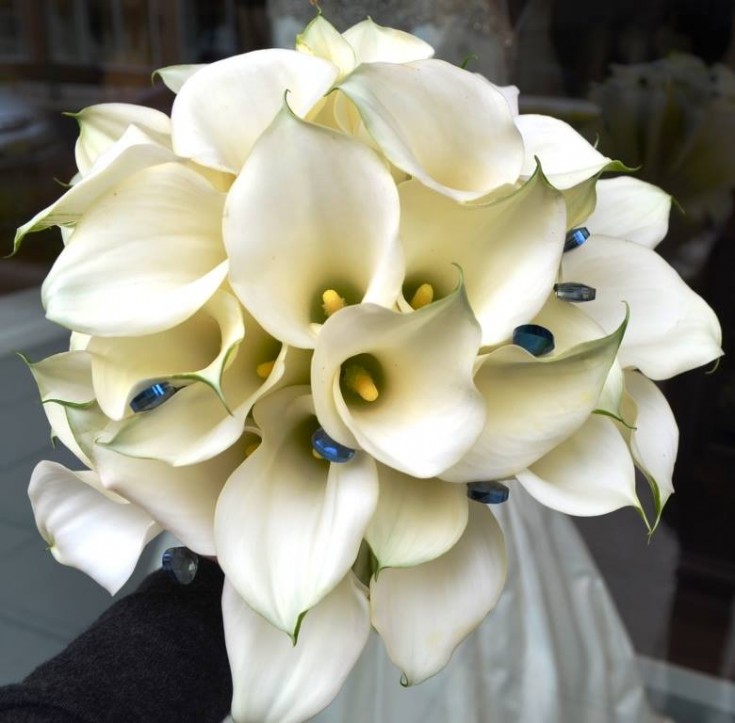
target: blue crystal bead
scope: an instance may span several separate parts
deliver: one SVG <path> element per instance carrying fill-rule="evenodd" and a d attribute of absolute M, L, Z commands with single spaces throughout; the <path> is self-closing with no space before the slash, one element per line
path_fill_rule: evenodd
<path fill-rule="evenodd" d="M 551 352 L 555 346 L 553 334 L 543 326 L 532 324 L 527 324 L 516 327 L 513 333 L 512 342 L 516 345 L 521 347 L 535 356 L 540 356 Z"/>
<path fill-rule="evenodd" d="M 326 460 L 335 463 L 345 463 L 351 460 L 355 454 L 355 450 L 344 446 L 337 442 L 327 435 L 323 428 L 319 427 L 313 434 L 311 440 L 312 447 Z"/>
<path fill-rule="evenodd" d="M 180 389 L 165 381 L 156 383 L 145 389 L 138 394 L 131 400 L 130 406 L 134 413 L 152 410 L 159 406 L 176 393 Z"/>
<path fill-rule="evenodd" d="M 468 484 L 467 494 L 470 499 L 485 504 L 499 504 L 505 502 L 509 496 L 509 489 L 505 484 L 495 481 L 490 481 L 486 482 L 474 482 Z"/>
<path fill-rule="evenodd" d="M 596 289 L 581 283 L 571 282 L 556 283 L 553 288 L 557 298 L 565 301 L 574 302 L 582 302 L 591 301 L 596 298 Z"/>
<path fill-rule="evenodd" d="M 165 550 L 162 556 L 162 569 L 176 582 L 183 585 L 188 585 L 193 581 L 196 575 L 199 561 L 197 555 L 186 547 L 173 547 Z"/>
<path fill-rule="evenodd" d="M 566 252 L 574 249 L 580 246 L 589 238 L 590 234 L 589 230 L 585 227 L 579 227 L 570 230 L 567 234 L 565 239 L 564 250 Z"/>

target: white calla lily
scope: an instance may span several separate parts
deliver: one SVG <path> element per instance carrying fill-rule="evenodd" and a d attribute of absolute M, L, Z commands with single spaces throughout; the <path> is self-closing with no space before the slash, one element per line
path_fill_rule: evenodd
<path fill-rule="evenodd" d="M 471 503 L 466 530 L 455 546 L 442 556 L 424 564 L 405 569 L 386 569 L 371 581 L 371 620 L 384 642 L 389 656 L 402 672 L 402 684 L 407 685 L 418 684 L 440 671 L 448 662 L 455 649 L 479 624 L 497 603 L 505 581 L 507 565 L 503 533 L 489 509 L 478 503 Z"/>
<path fill-rule="evenodd" d="M 380 486 L 378 505 L 365 535 L 365 539 L 378 563 L 378 569 L 393 567 L 410 567 L 430 561 L 445 553 L 459 540 L 467 525 L 469 503 L 464 486 L 447 483 L 438 479 L 415 479 L 379 463 L 378 474 Z"/>
<path fill-rule="evenodd" d="M 354 563 L 365 531 L 376 508 L 378 497 L 378 481 L 374 460 L 359 451 L 352 460 L 343 464 L 331 464 L 312 455 L 311 435 L 318 428 L 308 387 L 288 387 L 272 394 L 254 406 L 253 415 L 262 435 L 262 443 L 233 474 L 222 491 L 217 505 L 215 531 L 218 560 L 228 579 L 247 604 L 278 628 L 296 638 L 301 617 L 339 584 Z"/>
<path fill-rule="evenodd" d="M 531 323 L 542 326 L 553 331 L 554 339 L 554 348 L 547 358 L 552 358 L 565 354 L 578 345 L 597 340 L 609 333 L 618 327 L 623 320 L 626 312 L 625 305 L 621 303 L 617 309 L 618 313 L 614 326 L 609 330 L 604 329 L 601 325 L 584 313 L 584 304 L 576 304 L 563 301 L 552 293 L 537 315 L 533 318 Z"/>
<path fill-rule="evenodd" d="M 398 240 L 399 200 L 392 178 L 374 151 L 339 133 L 304 122 L 284 107 L 270 128 L 257 143 L 249 159 L 228 195 L 223 226 L 224 238 L 230 261 L 230 284 L 244 305 L 270 334 L 288 344 L 306 348 L 313 347 L 320 322 L 326 319 L 321 296 L 330 289 L 348 303 L 371 302 L 391 307 L 400 292 L 403 264 Z"/>
<path fill-rule="evenodd" d="M 115 492 L 144 510 L 165 529 L 198 554 L 213 556 L 217 554 L 213 531 L 215 506 L 226 480 L 246 455 L 237 443 L 218 456 L 195 465 L 174 467 L 158 460 L 138 459 L 122 455 L 107 447 L 95 445 L 91 451 L 94 466 L 105 489 Z"/>
<path fill-rule="evenodd" d="M 597 185 L 599 182 L 599 173 L 571 187 L 562 191 L 567 208 L 567 229 L 572 229 L 583 225 L 595 208 L 597 203 Z"/>
<path fill-rule="evenodd" d="M 627 418 L 626 414 L 623 409 L 623 402 L 625 394 L 624 387 L 624 371 L 617 358 L 613 363 L 608 374 L 605 384 L 599 398 L 595 413 L 606 415 L 615 419 L 625 426 L 632 426 L 633 422 Z"/>
<path fill-rule="evenodd" d="M 50 402 L 58 402 L 68 405 L 84 406 L 94 401 L 95 397 L 94 391 L 91 381 L 91 355 L 85 351 L 70 351 L 56 354 L 35 363 L 31 362 L 24 358 L 35 380 L 43 403 Z"/>
<path fill-rule="evenodd" d="M 48 318 L 62 325 L 91 334 L 105 336 L 129 336 L 153 333 L 176 325 L 189 317 L 206 303 L 226 277 L 227 265 L 221 234 L 221 218 L 225 197 L 194 171 L 178 163 L 167 163 L 140 171 L 113 188 L 87 211 L 74 230 L 73 239 L 60 255 L 43 284 L 42 295 Z M 93 177 L 91 173 L 67 195 Z"/>
<path fill-rule="evenodd" d="M 59 562 L 81 570 L 114 595 L 131 575 L 144 547 L 161 529 L 145 511 L 104 491 L 93 472 L 73 472 L 55 462 L 43 461 L 36 466 L 30 481 L 29 494 L 37 526 L 50 551 Z"/>
<path fill-rule="evenodd" d="M 356 66 L 356 58 L 355 53 L 351 45 L 335 27 L 319 13 L 296 38 L 296 51 L 331 61 L 339 70 L 338 80 L 348 74 Z"/>
<path fill-rule="evenodd" d="M 85 176 L 69 188 L 63 196 L 51 205 L 37 214 L 17 230 L 14 241 L 14 253 L 18 249 L 26 235 L 55 225 L 66 226 L 75 224 L 87 210 L 92 208 L 126 178 L 144 169 L 161 164 L 180 161 L 169 148 L 158 143 L 136 127 L 130 125 L 119 140 L 98 157 L 94 165 Z"/>
<path fill-rule="evenodd" d="M 486 409 L 486 423 L 475 445 L 456 465 L 442 474 L 442 478 L 456 482 L 503 479 L 515 475 L 556 447 L 579 428 L 596 408 L 625 331 L 626 320 L 610 335 L 574 346 L 561 354 L 538 358 L 517 346 L 504 346 L 485 356 L 475 376 L 475 383 L 485 399 Z"/>
<path fill-rule="evenodd" d="M 549 359 L 566 354 L 575 346 L 597 340 L 606 335 L 606 330 L 583 311 L 584 305 L 563 301 L 552 295 L 532 322 L 553 331 L 555 347 L 547 358 Z M 624 393 L 623 370 L 616 356 L 610 368 L 595 411 L 620 419 L 622 418 L 621 405 Z M 626 306 L 622 303 L 619 309 L 618 324 L 626 315 Z"/>
<path fill-rule="evenodd" d="M 86 467 L 91 468 L 93 464 L 90 458 L 77 441 L 77 436 L 70 424 L 68 416 L 68 407 L 55 401 L 51 401 L 42 405 L 51 429 L 52 439 L 60 442 Z"/>
<path fill-rule="evenodd" d="M 85 350 L 92 336 L 78 332 L 72 331 L 70 335 L 69 344 L 69 351 L 81 351 Z"/>
<path fill-rule="evenodd" d="M 115 424 L 106 417 L 96 402 L 83 406 L 52 403 L 44 404 L 44 409 L 51 422 L 54 432 L 62 443 L 67 447 L 90 469 L 94 469 L 93 455 L 94 446 L 98 440 L 105 439 Z"/>
<path fill-rule="evenodd" d="M 597 202 L 594 210 L 584 224 L 592 234 L 612 236 L 634 242 L 653 249 L 667 234 L 672 197 L 656 186 L 632 177 L 622 176 L 616 178 L 599 180 L 596 185 Z"/>
<path fill-rule="evenodd" d="M 154 72 L 153 77 L 159 76 L 166 87 L 174 93 L 178 93 L 186 82 L 196 73 L 206 67 L 208 64 L 177 64 L 179 65 L 167 66 L 159 69 Z"/>
<path fill-rule="evenodd" d="M 69 114 L 76 119 L 80 127 L 79 135 L 75 148 L 75 157 L 78 169 L 83 178 L 90 172 L 99 158 L 119 141 L 131 125 L 141 130 L 152 140 L 166 148 L 171 148 L 170 131 L 170 119 L 165 113 L 148 107 L 124 103 L 104 103 L 87 107 L 78 113 Z"/>
<path fill-rule="evenodd" d="M 271 625 L 245 603 L 229 580 L 225 581 L 222 602 L 225 638 L 233 679 L 232 718 L 239 723 L 302 723 L 326 707 L 337 694 L 368 640 L 370 625 L 366 592 L 351 573 L 305 616 L 297 646 L 281 631 Z"/>
<path fill-rule="evenodd" d="M 125 456 L 156 459 L 176 467 L 193 465 L 211 458 L 233 445 L 242 436 L 244 418 L 229 412 L 218 395 L 209 385 L 194 383 L 181 389 L 163 404 L 152 410 L 133 415 L 111 429 L 108 438 L 97 442 Z"/>
<path fill-rule="evenodd" d="M 356 106 L 369 133 L 389 161 L 427 186 L 458 201 L 477 199 L 504 185 L 517 182 L 523 163 L 523 142 L 513 123 L 509 107 L 502 93 L 490 83 L 443 61 L 428 59 L 403 64 L 381 63 L 363 63 L 337 86 Z"/>
<path fill-rule="evenodd" d="M 614 421 L 606 416 L 591 415 L 579 430 L 527 469 L 516 474 L 516 478 L 531 495 L 546 506 L 571 515 L 584 516 L 602 515 L 628 505 L 640 510 L 641 506 L 636 494 L 634 465 L 627 446 Z"/>
<path fill-rule="evenodd" d="M 244 312 L 246 336 L 243 342 L 226 355 L 227 362 L 222 373 L 220 394 L 208 384 L 192 384 L 183 388 L 164 404 L 143 414 L 134 415 L 119 426 L 106 445 L 125 455 L 146 458 L 155 458 L 175 466 L 189 466 L 213 457 L 235 443 L 242 434 L 243 427 L 254 403 L 263 396 L 283 386 L 308 383 L 309 377 L 310 355 L 305 351 L 279 344 L 262 330 L 248 314 Z"/>
<path fill-rule="evenodd" d="M 547 178 L 558 189 L 565 190 L 597 175 L 603 170 L 625 170 L 625 167 L 604 156 L 568 124 L 563 121 L 547 116 L 532 114 L 522 114 L 515 117 L 515 124 L 522 137 L 525 150 L 525 158 L 522 171 L 522 176 L 531 177 L 539 162 Z"/>
<path fill-rule="evenodd" d="M 210 386 L 221 397 L 221 381 L 225 365 L 244 337 L 245 331 L 241 309 L 236 299 L 227 292 L 219 291 L 199 312 L 181 324 L 158 334 L 130 337 L 94 337 L 87 346 L 91 359 L 92 378 L 98 404 L 110 419 L 119 420 L 130 414 L 128 404 L 135 395 L 158 381 L 201 382 Z"/>
<path fill-rule="evenodd" d="M 647 478 L 653 497 L 655 518 L 651 528 L 655 530 L 659 522 L 664 505 L 674 491 L 672 480 L 679 439 L 678 427 L 673 414 L 663 394 L 653 382 L 637 371 L 625 370 L 625 383 L 627 408 L 623 412 L 634 421 L 635 426 L 631 428 L 620 425 L 619 429 L 628 443 L 634 462 Z"/>
<path fill-rule="evenodd" d="M 215 62 L 193 73 L 179 90 L 171 114 L 173 147 L 178 154 L 205 166 L 232 173 L 239 172 L 258 138 L 271 123 L 283 104 L 284 93 L 288 91 L 289 104 L 295 114 L 302 116 L 330 89 L 338 74 L 338 68 L 330 62 L 294 51 L 274 49 L 256 51 Z"/>
<path fill-rule="evenodd" d="M 507 103 L 512 116 L 519 116 L 519 97 L 520 91 L 518 87 L 513 85 L 508 86 L 495 86 L 501 93 L 504 97 Z M 478 76 L 480 77 L 484 79 L 484 76 Z"/>
<path fill-rule="evenodd" d="M 64 245 L 68 244 L 71 238 L 73 231 L 73 226 L 59 226 L 58 228 Z"/>
<path fill-rule="evenodd" d="M 563 281 L 583 282 L 597 289 L 596 300 L 584 303 L 583 311 L 609 332 L 617 326 L 623 301 L 630 306 L 630 322 L 619 353 L 619 360 L 623 367 L 637 368 L 652 379 L 664 379 L 710 362 L 721 356 L 721 328 L 716 316 L 704 300 L 687 286 L 677 273 L 655 252 L 641 244 L 603 236 L 593 236 L 580 247 L 564 255 L 562 266 Z"/>
<path fill-rule="evenodd" d="M 364 449 L 379 461 L 411 476 L 425 478 L 436 476 L 457 462 L 474 443 L 484 423 L 484 403 L 472 380 L 473 367 L 480 343 L 480 330 L 470 308 L 463 285 L 452 294 L 417 311 L 402 314 L 370 304 L 363 304 L 343 309 L 328 320 L 321 331 L 312 361 L 312 386 L 317 417 L 328 434 L 342 445 Z M 348 377 L 363 368 L 379 393 L 370 401 L 352 386 Z"/>
<path fill-rule="evenodd" d="M 400 30 L 381 26 L 369 17 L 347 29 L 343 35 L 354 51 L 357 64 L 380 62 L 400 64 L 420 60 L 428 59 L 434 56 L 434 49 L 426 42 L 415 36 Z"/>
<path fill-rule="evenodd" d="M 496 344 L 508 339 L 515 327 L 528 321 L 541 309 L 555 282 L 564 244 L 566 213 L 562 195 L 548 184 L 538 171 L 521 189 L 497 202 L 486 205 L 460 204 L 431 190 L 414 180 L 402 184 L 399 189 L 401 201 L 401 238 L 405 252 L 406 274 L 404 293 L 412 294 L 420 285 L 429 282 L 439 295 L 446 295 L 456 285 L 456 264 L 462 269 L 468 297 L 474 313 L 482 328 L 482 345 Z"/>
<path fill-rule="evenodd" d="M 43 407 L 51 428 L 53 437 L 57 438 L 66 447 L 86 466 L 91 467 L 92 463 L 77 441 L 75 433 L 70 424 L 67 413 L 68 408 L 88 409 L 95 406 L 95 397 L 92 383 L 90 354 L 83 350 L 58 353 L 36 363 L 32 363 L 24 357 L 38 387 Z"/>
<path fill-rule="evenodd" d="M 566 354 L 576 345 L 594 341 L 606 335 L 606 331 L 593 319 L 583 312 L 584 305 L 569 303 L 551 295 L 532 322 L 554 331 L 554 350 L 547 359 Z M 623 398 L 623 370 L 616 356 L 611 367 L 599 398 L 596 411 L 617 418 L 621 418 L 620 406 Z M 625 304 L 621 304 L 618 310 L 619 315 L 617 320 L 620 324 L 626 315 L 627 310 Z"/>

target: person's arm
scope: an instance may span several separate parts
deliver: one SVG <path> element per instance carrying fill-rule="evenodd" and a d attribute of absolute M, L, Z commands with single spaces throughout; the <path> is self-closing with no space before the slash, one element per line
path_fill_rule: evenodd
<path fill-rule="evenodd" d="M 216 563 L 201 559 L 194 582 L 180 586 L 161 571 L 151 574 L 134 593 L 117 602 L 59 655 L 40 666 L 20 684 L 0 688 L 0 723 L 134 723 L 143 722 L 168 723 L 220 723 L 229 712 L 232 692 L 230 673 L 224 639 L 221 610 L 223 575 Z"/>

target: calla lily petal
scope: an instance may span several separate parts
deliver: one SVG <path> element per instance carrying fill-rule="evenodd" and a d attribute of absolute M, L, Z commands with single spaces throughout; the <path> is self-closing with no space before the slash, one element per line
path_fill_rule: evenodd
<path fill-rule="evenodd" d="M 81 447 L 76 439 L 76 435 L 70 425 L 67 412 L 69 408 L 64 405 L 53 401 L 43 405 L 44 411 L 51 428 L 52 438 L 60 442 L 84 465 L 90 469 L 93 465 L 91 459 Z"/>
<path fill-rule="evenodd" d="M 293 51 L 277 49 L 256 51 L 215 62 L 194 73 L 180 89 L 172 109 L 172 139 L 175 152 L 205 166 L 232 173 L 239 172 L 257 139 L 270 124 L 282 105 L 285 91 L 289 91 L 288 103 L 295 114 L 304 115 L 329 90 L 337 76 L 338 68 L 330 62 Z"/>
<path fill-rule="evenodd" d="M 583 225 L 595 208 L 597 203 L 597 196 L 598 174 L 571 187 L 562 191 L 567 208 L 567 229 L 571 229 Z"/>
<path fill-rule="evenodd" d="M 536 165 L 540 163 L 545 175 L 556 188 L 563 190 L 568 189 L 596 175 L 601 171 L 613 165 L 613 161 L 599 153 L 593 146 L 568 124 L 562 121 L 548 116 L 531 114 L 522 114 L 515 117 L 515 123 L 522 136 L 525 149 L 525 158 L 521 174 L 529 178 L 535 171 Z"/>
<path fill-rule="evenodd" d="M 467 527 L 459 542 L 444 555 L 432 561 L 412 568 L 383 570 L 377 578 L 371 581 L 371 621 L 384 641 L 389 657 L 402 671 L 402 684 L 409 685 L 420 683 L 440 671 L 447 663 L 458 644 L 473 631 L 496 604 L 505 582 L 507 566 L 503 533 L 488 507 L 473 502 L 470 506 Z"/>
<path fill-rule="evenodd" d="M 652 490 L 656 517 L 652 529 L 657 527 L 665 503 L 674 491 L 672 480 L 679 439 L 678 426 L 671 410 L 663 394 L 654 383 L 638 372 L 627 369 L 625 373 L 625 386 L 633 406 L 629 413 L 635 421 L 635 429 L 620 427 L 623 436 L 627 439 L 635 464 L 645 475 Z"/>
<path fill-rule="evenodd" d="M 39 389 L 44 410 L 54 436 L 78 458 L 86 467 L 92 467 L 92 462 L 80 446 L 70 425 L 67 414 L 67 407 L 76 407 L 84 409 L 94 405 L 95 398 L 92 383 L 90 355 L 85 351 L 71 351 L 57 354 L 35 363 L 27 363 Z"/>
<path fill-rule="evenodd" d="M 553 330 L 555 347 L 549 358 L 565 354 L 576 345 L 593 341 L 605 335 L 605 330 L 593 319 L 583 312 L 579 305 L 559 300 L 553 294 L 532 322 Z M 623 370 L 616 358 L 611 367 L 598 401 L 595 411 L 618 418 L 622 418 L 620 407 L 623 397 Z M 622 322 L 626 307 L 622 303 L 619 310 L 618 323 Z"/>
<path fill-rule="evenodd" d="M 107 444 L 118 452 L 129 456 L 160 459 L 174 466 L 191 465 L 213 457 L 232 445 L 241 436 L 246 418 L 255 402 L 267 393 L 283 386 L 308 383 L 310 356 L 306 351 L 284 346 L 278 351 L 279 344 L 262 330 L 246 313 L 246 339 L 228 356 L 221 382 L 221 396 L 207 384 L 192 384 L 182 389 L 164 404 L 144 414 L 137 414 L 124 422 Z M 258 365 L 273 362 L 272 370 L 265 380 L 257 373 Z"/>
<path fill-rule="evenodd" d="M 656 186 L 632 177 L 622 176 L 598 181 L 596 188 L 597 203 L 593 213 L 585 220 L 585 225 L 592 234 L 612 236 L 634 242 L 653 249 L 667 234 L 672 197 Z"/>
<path fill-rule="evenodd" d="M 415 566 L 432 560 L 448 551 L 458 540 L 464 531 L 467 524 L 469 504 L 465 488 L 459 485 L 449 484 L 437 479 L 416 479 L 379 464 L 378 471 L 380 490 L 378 505 L 365 537 L 381 568 Z"/>
<path fill-rule="evenodd" d="M 392 178 L 375 152 L 345 135 L 301 121 L 284 108 L 257 144 L 227 198 L 223 230 L 230 263 L 230 283 L 243 304 L 268 332 L 285 343 L 304 348 L 314 347 L 316 325 L 327 318 L 321 306 L 323 291 L 333 288 L 350 303 L 365 301 L 391 306 L 399 294 L 403 267 L 398 240 L 399 200 Z"/>
<path fill-rule="evenodd" d="M 148 107 L 124 103 L 104 103 L 88 107 L 73 115 L 80 127 L 80 133 L 75 148 L 75 155 L 77 166 L 82 176 L 87 175 L 99 158 L 120 140 L 129 126 L 134 125 L 141 130 L 152 140 L 164 147 L 170 148 L 170 119 L 165 113 Z"/>
<path fill-rule="evenodd" d="M 237 444 L 214 458 L 198 464 L 185 467 L 174 467 L 156 460 L 138 459 L 122 455 L 106 447 L 97 445 L 93 450 L 93 461 L 102 483 L 106 489 L 116 492 L 143 509 L 165 529 L 198 554 L 213 556 L 217 554 L 213 534 L 214 512 L 218 497 L 227 479 L 244 457 L 244 452 Z"/>
<path fill-rule="evenodd" d="M 614 418 L 621 422 L 624 426 L 633 424 L 632 418 L 625 416 L 622 406 L 625 394 L 624 387 L 624 372 L 617 358 L 611 367 L 603 389 L 600 395 L 595 413 L 605 414 Z"/>
<path fill-rule="evenodd" d="M 174 326 L 192 315 L 209 299 L 226 276 L 227 268 L 221 237 L 221 221 L 224 195 L 217 192 L 198 174 L 182 165 L 169 163 L 141 171 L 98 200 L 75 228 L 73 238 L 56 261 L 42 287 L 42 295 L 48 318 L 64 326 L 95 335 L 114 336 L 149 334 Z M 135 285 L 135 294 L 130 293 L 131 285 Z"/>
<path fill-rule="evenodd" d="M 581 281 L 597 289 L 597 298 L 584 304 L 584 311 L 609 332 L 619 321 L 621 302 L 626 301 L 630 307 L 630 322 L 618 356 L 622 365 L 639 369 L 651 379 L 664 379 L 712 361 L 721 355 L 721 330 L 716 315 L 703 299 L 690 289 L 664 260 L 653 251 L 639 244 L 603 236 L 593 236 L 581 247 L 565 255 L 562 266 L 563 280 Z"/>
<path fill-rule="evenodd" d="M 368 17 L 345 31 L 343 37 L 347 41 L 354 51 L 357 63 L 372 63 L 376 62 L 393 63 L 404 63 L 431 58 L 434 54 L 434 49 L 426 42 L 415 36 L 400 30 L 381 26 Z"/>
<path fill-rule="evenodd" d="M 430 59 L 405 64 L 369 63 L 360 65 L 338 86 L 356 105 L 368 130 L 388 160 L 429 187 L 458 201 L 477 199 L 506 184 L 517 181 L 523 162 L 523 145 L 503 94 L 488 82 L 443 61 Z"/>
<path fill-rule="evenodd" d="M 234 473 L 226 483 L 217 505 L 215 530 L 218 559 L 228 579 L 246 602 L 276 627 L 296 637 L 300 617 L 328 594 L 348 572 L 355 560 L 365 531 L 377 504 L 378 482 L 374 462 L 368 455 L 359 452 L 346 464 L 331 464 L 312 455 L 310 439 L 317 426 L 308 387 L 288 387 L 268 396 L 255 405 L 253 414 L 262 434 L 262 443 Z"/>
<path fill-rule="evenodd" d="M 312 386 L 316 412 L 320 422 L 329 435 L 343 445 L 364 449 L 379 461 L 411 476 L 425 478 L 436 476 L 458 461 L 474 443 L 484 423 L 484 403 L 472 380 L 473 367 L 480 340 L 480 330 L 469 306 L 464 289 L 461 285 L 453 294 L 414 312 L 402 314 L 373 305 L 364 304 L 343 309 L 328 320 L 321 331 L 312 362 Z M 341 388 L 342 365 L 360 354 L 374 359 L 379 398 L 372 403 L 352 396 Z"/>
<path fill-rule="evenodd" d="M 580 430 L 535 463 L 527 470 L 517 473 L 516 478 L 531 495 L 546 506 L 571 515 L 588 516 L 605 514 L 630 504 L 640 510 L 640 503 L 635 492 L 635 473 L 633 463 L 626 444 L 611 418 L 593 414 Z"/>
<path fill-rule="evenodd" d="M 98 403 L 110 420 L 119 420 L 131 413 L 128 407 L 131 398 L 152 384 L 162 380 L 200 381 L 210 386 L 221 397 L 221 380 L 225 365 L 235 349 L 243 339 L 245 332 L 240 306 L 235 298 L 227 292 L 218 291 L 201 311 L 180 325 L 158 334 L 129 337 L 94 337 L 87 348 L 92 357 L 92 377 Z"/>
<path fill-rule="evenodd" d="M 513 85 L 507 86 L 494 86 L 499 90 L 506 100 L 512 116 L 518 116 L 519 112 L 519 96 L 520 92 L 518 87 Z M 477 74 L 477 75 L 485 80 L 484 76 Z"/>
<path fill-rule="evenodd" d="M 563 355 L 578 345 L 599 339 L 608 333 L 601 325 L 584 313 L 581 305 L 575 304 L 560 300 L 552 294 L 537 315 L 533 318 L 532 323 L 543 326 L 553 332 L 555 345 L 554 350 L 550 353 L 549 358 Z M 621 303 L 618 308 L 618 315 L 613 329 L 617 328 L 625 316 L 625 306 Z"/>
<path fill-rule="evenodd" d="M 36 214 L 32 219 L 18 229 L 15 236 L 13 254 L 17 251 L 24 237 L 29 233 L 39 231 L 55 225 L 66 226 L 75 224 L 87 210 L 94 206 L 123 180 L 141 170 L 158 164 L 175 162 L 179 160 L 169 148 L 156 142 L 136 127 L 130 125 L 119 141 L 100 156 L 86 176 L 73 185 L 63 196 L 50 206 Z"/>
<path fill-rule="evenodd" d="M 597 340 L 606 335 L 605 330 L 593 319 L 585 313 L 579 305 L 559 300 L 553 294 L 532 322 L 554 331 L 555 350 L 546 358 L 551 358 L 565 354 L 577 345 Z M 599 398 L 596 411 L 610 415 L 616 418 L 622 418 L 621 406 L 624 390 L 622 367 L 616 357 L 611 367 Z M 626 308 L 621 304 L 617 322 L 621 322 Z"/>
<path fill-rule="evenodd" d="M 69 344 L 69 351 L 85 351 L 92 336 L 79 332 L 72 331 L 70 335 Z"/>
<path fill-rule="evenodd" d="M 406 261 L 406 282 L 404 291 L 429 281 L 440 295 L 448 293 L 456 284 L 455 262 L 462 270 L 470 304 L 482 328 L 482 345 L 497 344 L 507 339 L 515 327 L 526 322 L 540 310 L 553 287 L 562 253 L 566 228 L 565 206 L 561 194 L 548 184 L 540 172 L 515 193 L 489 205 L 463 205 L 432 191 L 416 181 L 408 181 L 400 186 L 401 210 L 401 235 Z"/>
<path fill-rule="evenodd" d="M 55 462 L 42 461 L 35 468 L 31 478 L 29 492 L 38 530 L 49 545 L 49 549 L 57 561 L 81 570 L 114 595 L 131 575 L 144 547 L 161 529 L 148 514 L 134 505 L 116 501 L 102 493 L 94 482 L 94 472 L 73 472 Z"/>
<path fill-rule="evenodd" d="M 43 406 L 55 435 L 71 451 L 89 468 L 94 468 L 93 455 L 94 446 L 97 439 L 105 438 L 108 433 L 109 427 L 114 425 L 102 412 L 96 402 L 86 406 L 64 405 L 52 402 Z"/>
<path fill-rule="evenodd" d="M 156 459 L 176 467 L 196 464 L 213 457 L 234 444 L 242 436 L 244 419 L 230 413 L 214 390 L 207 385 L 194 383 L 183 388 L 159 407 L 129 418 L 115 431 L 113 436 L 102 444 L 126 456 Z"/>
<path fill-rule="evenodd" d="M 514 475 L 545 455 L 581 427 L 595 408 L 624 334 L 627 319 L 609 336 L 575 346 L 562 354 L 546 358 L 537 358 L 518 346 L 505 346 L 486 356 L 475 377 L 475 383 L 485 399 L 487 417 L 485 426 L 474 446 L 456 465 L 441 475 L 443 479 L 458 482 L 500 479 Z"/>
<path fill-rule="evenodd" d="M 319 14 L 307 25 L 303 32 L 297 35 L 295 47 L 297 51 L 327 60 L 338 66 L 340 78 L 348 74 L 356 65 L 355 53 L 350 44 L 329 21 Z"/>
<path fill-rule="evenodd" d="M 85 351 L 72 351 L 55 354 L 35 363 L 28 362 L 28 366 L 38 387 L 42 402 L 58 402 L 63 404 L 83 406 L 92 402 L 95 398 L 91 373 L 91 356 Z"/>
<path fill-rule="evenodd" d="M 237 723 L 302 723 L 326 707 L 337 694 L 366 644 L 370 629 L 368 606 L 365 591 L 351 573 L 306 616 L 301 627 L 298 644 L 294 646 L 289 638 L 251 609 L 239 596 L 229 580 L 225 580 L 222 601 L 225 637 L 233 681 L 232 716 Z"/>
<path fill-rule="evenodd" d="M 168 89 L 175 93 L 179 93 L 184 84 L 196 73 L 206 67 L 208 64 L 180 64 L 161 68 L 155 71 L 153 76 L 159 76 Z"/>

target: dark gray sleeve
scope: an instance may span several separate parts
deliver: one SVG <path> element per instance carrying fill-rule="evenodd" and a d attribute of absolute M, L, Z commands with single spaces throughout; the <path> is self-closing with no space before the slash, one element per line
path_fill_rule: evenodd
<path fill-rule="evenodd" d="M 218 565 L 201 559 L 196 578 L 187 586 L 177 584 L 161 571 L 151 574 L 134 593 L 114 604 L 86 631 L 57 656 L 39 667 L 20 684 L 0 688 L 0 723 L 135 723 L 139 722 L 174 723 L 220 723 L 229 712 L 232 690 L 230 674 L 224 639 L 221 610 L 223 576 Z"/>

